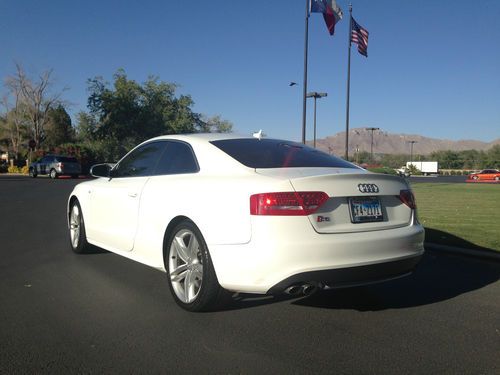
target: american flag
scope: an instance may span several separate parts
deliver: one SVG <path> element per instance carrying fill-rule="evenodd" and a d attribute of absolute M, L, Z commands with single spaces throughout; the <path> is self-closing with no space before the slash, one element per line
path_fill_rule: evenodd
<path fill-rule="evenodd" d="M 369 34 L 367 30 L 362 27 L 351 17 L 351 41 L 358 45 L 358 52 L 366 57 L 367 57 L 368 38 Z"/>

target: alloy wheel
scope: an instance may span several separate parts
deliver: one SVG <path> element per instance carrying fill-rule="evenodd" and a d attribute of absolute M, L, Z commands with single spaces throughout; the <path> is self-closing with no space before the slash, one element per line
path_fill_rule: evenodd
<path fill-rule="evenodd" d="M 72 247 L 75 249 L 77 248 L 79 244 L 80 234 L 80 213 L 79 208 L 77 204 L 73 204 L 70 214 L 70 238 Z"/>
<path fill-rule="evenodd" d="M 191 303 L 198 297 L 201 288 L 203 277 L 203 273 L 202 254 L 199 242 L 195 234 L 190 229 L 180 229 L 175 235 L 170 247 L 168 264 L 171 283 L 172 288 L 179 300 L 186 304 Z"/>

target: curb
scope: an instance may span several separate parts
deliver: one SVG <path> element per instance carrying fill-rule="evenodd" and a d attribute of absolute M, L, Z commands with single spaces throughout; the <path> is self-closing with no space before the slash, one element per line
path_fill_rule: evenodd
<path fill-rule="evenodd" d="M 440 251 L 447 252 L 453 254 L 467 256 L 496 261 L 500 262 L 500 252 L 496 252 L 491 250 L 473 249 L 469 249 L 449 246 L 431 243 L 425 243 L 424 246 L 426 250 Z"/>

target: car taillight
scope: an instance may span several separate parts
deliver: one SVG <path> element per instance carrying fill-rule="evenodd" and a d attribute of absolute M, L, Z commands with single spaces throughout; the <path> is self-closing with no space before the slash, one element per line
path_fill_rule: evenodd
<path fill-rule="evenodd" d="M 399 199 L 410 208 L 412 209 L 416 209 L 416 203 L 415 198 L 411 190 L 401 190 L 400 192 Z"/>
<path fill-rule="evenodd" d="M 272 193 L 265 193 L 252 195 L 250 198 L 250 215 L 267 215 L 290 216 L 305 216 L 313 213 L 324 203 L 330 198 L 325 192 L 276 192 Z"/>

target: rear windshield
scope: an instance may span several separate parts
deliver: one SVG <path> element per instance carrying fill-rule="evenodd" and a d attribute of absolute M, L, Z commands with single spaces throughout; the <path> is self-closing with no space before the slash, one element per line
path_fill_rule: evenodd
<path fill-rule="evenodd" d="M 69 157 L 60 156 L 56 157 L 56 159 L 58 162 L 75 163 L 78 163 L 77 159 L 73 157 Z"/>
<path fill-rule="evenodd" d="M 273 139 L 231 139 L 227 140 L 211 141 L 211 143 L 244 165 L 251 168 L 277 168 L 310 167 L 357 168 L 357 167 L 339 158 L 300 143 Z"/>

